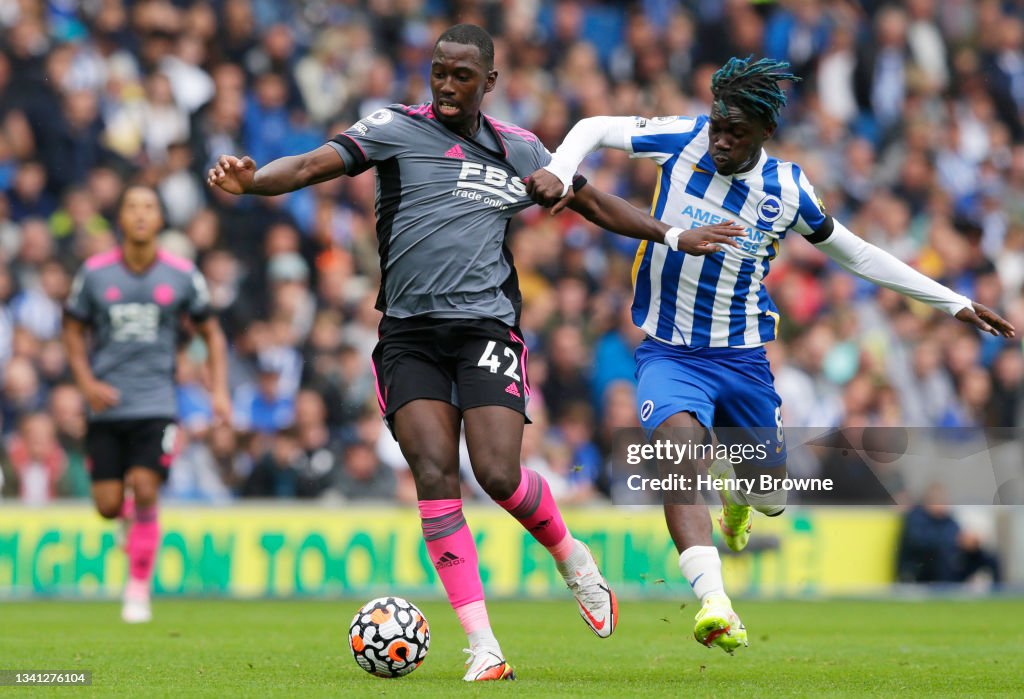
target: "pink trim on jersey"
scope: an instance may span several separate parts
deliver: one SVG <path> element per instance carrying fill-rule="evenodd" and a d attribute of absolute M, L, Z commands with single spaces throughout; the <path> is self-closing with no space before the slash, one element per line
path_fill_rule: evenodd
<path fill-rule="evenodd" d="M 418 105 L 409 107 L 405 107 L 407 115 L 423 117 L 429 119 L 435 119 L 436 117 L 433 111 L 433 104 L 428 102 L 428 103 Z"/>
<path fill-rule="evenodd" d="M 345 133 L 338 134 L 350 139 L 356 146 L 363 155 L 364 159 L 368 160 L 368 159 L 364 150 L 355 138 Z"/>
<path fill-rule="evenodd" d="M 180 271 L 189 273 L 193 271 L 194 266 L 191 261 L 173 254 L 162 249 L 157 251 L 157 259 L 171 267 Z"/>
<path fill-rule="evenodd" d="M 531 396 L 531 392 L 527 373 L 528 359 L 528 349 L 525 341 L 514 333 L 512 330 L 509 330 L 509 334 L 513 341 L 520 343 L 523 349 L 520 358 L 520 363 L 523 373 L 523 384 L 526 394 L 527 401 Z"/>
<path fill-rule="evenodd" d="M 531 132 L 518 126 L 497 120 L 489 116 L 484 115 L 487 120 L 495 130 L 500 133 L 507 133 L 519 136 L 528 142 L 538 142 L 538 137 Z"/>
<path fill-rule="evenodd" d="M 88 270 L 92 271 L 121 262 L 122 256 L 122 252 L 119 247 L 112 250 L 92 256 L 86 260 L 85 265 Z"/>

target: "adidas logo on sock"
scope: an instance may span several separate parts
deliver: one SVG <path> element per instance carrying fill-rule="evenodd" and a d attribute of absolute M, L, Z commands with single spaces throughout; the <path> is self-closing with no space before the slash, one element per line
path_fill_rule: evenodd
<path fill-rule="evenodd" d="M 451 567 L 465 562 L 464 557 L 459 557 L 450 552 L 445 552 L 435 563 L 435 568 L 438 569 Z"/>
<path fill-rule="evenodd" d="M 521 395 L 517 385 L 513 382 L 506 387 L 505 392 L 518 398 L 522 396 Z"/>
<path fill-rule="evenodd" d="M 445 157 L 456 159 L 464 159 L 464 154 L 459 144 L 455 144 L 445 153 Z"/>
<path fill-rule="evenodd" d="M 530 532 L 537 532 L 547 527 L 551 523 L 552 519 L 548 518 L 538 523 L 534 526 L 529 529 Z"/>

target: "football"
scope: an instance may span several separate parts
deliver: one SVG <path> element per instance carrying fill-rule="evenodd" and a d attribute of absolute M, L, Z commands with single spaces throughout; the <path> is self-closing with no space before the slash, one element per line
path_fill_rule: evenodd
<path fill-rule="evenodd" d="M 395 597 L 383 597 L 369 601 L 356 613 L 349 630 L 349 642 L 354 658 L 361 668 L 377 677 L 396 678 L 409 674 L 422 663 L 428 652 L 430 637 L 427 620 L 416 606 L 403 598 Z"/>

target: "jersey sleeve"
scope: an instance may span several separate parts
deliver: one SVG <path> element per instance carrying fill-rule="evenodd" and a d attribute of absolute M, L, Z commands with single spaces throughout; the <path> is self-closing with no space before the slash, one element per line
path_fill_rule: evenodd
<path fill-rule="evenodd" d="M 705 126 L 707 117 L 692 118 L 681 116 L 654 117 L 653 118 L 633 117 L 624 124 L 622 135 L 623 142 L 622 149 L 629 153 L 631 158 L 645 158 L 652 159 L 660 165 L 689 145 Z"/>
<path fill-rule="evenodd" d="M 90 322 L 94 308 L 88 289 L 88 283 L 89 277 L 87 268 L 83 265 L 74 277 L 68 297 L 65 304 L 65 312 L 72 317 L 82 322 Z"/>
<path fill-rule="evenodd" d="M 798 166 L 792 165 L 792 176 L 795 194 L 793 204 L 797 212 L 790 229 L 804 236 L 812 243 L 817 243 L 826 239 L 832 230 L 832 224 L 831 217 L 824 211 L 824 206 L 807 177 Z"/>
<path fill-rule="evenodd" d="M 188 315 L 195 321 L 202 321 L 207 319 L 211 315 L 212 311 L 210 304 L 210 296 L 205 278 L 198 269 L 193 269 L 190 275 L 189 289 L 186 296 L 186 307 Z"/>
<path fill-rule="evenodd" d="M 404 143 L 408 141 L 410 134 L 405 133 L 404 116 L 390 108 L 382 108 L 361 119 L 344 132 L 335 136 L 328 143 L 338 151 L 346 165 L 346 174 L 355 175 L 373 167 L 379 162 L 390 159 L 402 151 Z"/>
<path fill-rule="evenodd" d="M 549 166 L 553 161 L 553 156 L 538 139 L 533 145 L 531 149 L 531 159 L 525 172 L 521 171 L 517 172 L 520 177 L 524 178 L 528 176 L 538 169 Z M 574 173 L 569 178 L 573 192 L 577 192 L 587 184 L 588 180 L 582 175 L 578 173 Z"/>
<path fill-rule="evenodd" d="M 530 151 L 532 158 L 530 165 L 532 169 L 523 176 L 528 175 L 538 169 L 548 165 L 551 161 L 552 155 L 538 139 L 530 144 L 532 147 Z"/>

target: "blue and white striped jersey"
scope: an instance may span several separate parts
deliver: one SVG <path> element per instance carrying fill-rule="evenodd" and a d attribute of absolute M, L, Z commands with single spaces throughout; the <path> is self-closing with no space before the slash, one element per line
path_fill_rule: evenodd
<path fill-rule="evenodd" d="M 746 237 L 737 239 L 740 248 L 725 247 L 722 252 L 704 256 L 690 256 L 669 249 L 667 245 L 642 242 L 633 265 L 634 299 L 632 311 L 635 324 L 650 335 L 665 342 L 696 347 L 755 347 L 774 339 L 779 315 L 762 283 L 786 233 L 791 230 L 812 237 L 827 220 L 810 183 L 797 165 L 770 157 L 763 151 L 754 169 L 727 177 L 717 173 L 708 151 L 708 116 L 693 117 L 634 118 L 624 132 L 622 148 L 635 157 L 651 158 L 661 166 L 650 215 L 672 226 L 690 229 L 730 219 L 747 229 Z"/>

